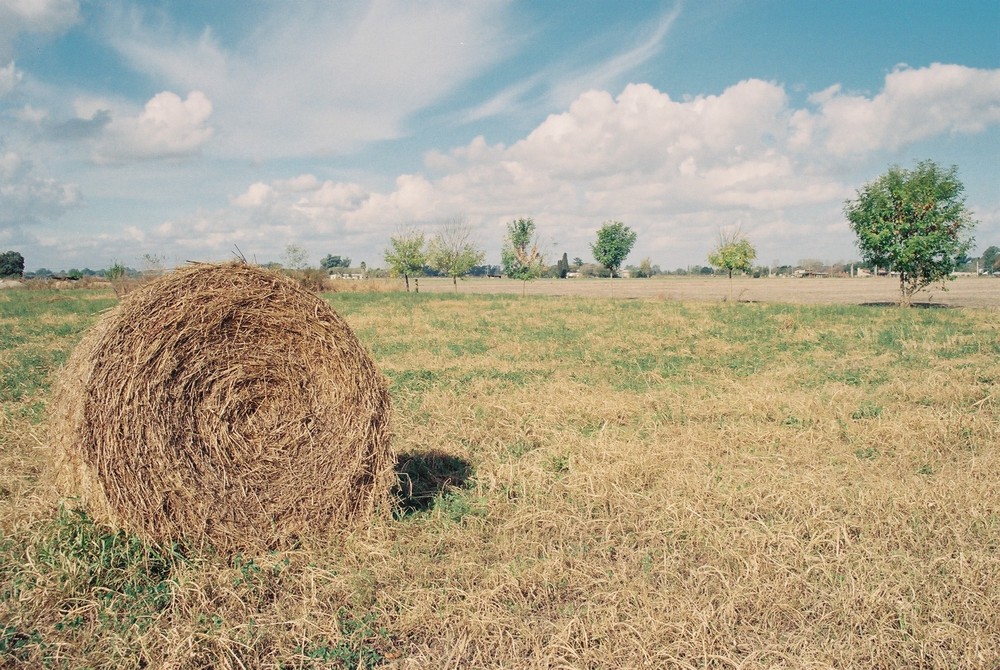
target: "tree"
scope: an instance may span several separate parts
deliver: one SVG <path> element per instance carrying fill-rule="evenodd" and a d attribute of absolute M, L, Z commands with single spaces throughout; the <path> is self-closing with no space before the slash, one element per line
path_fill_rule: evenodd
<path fill-rule="evenodd" d="M 24 259 L 22 254 L 16 251 L 6 251 L 0 255 L 0 278 L 9 277 L 13 277 L 22 278 L 24 270 Z"/>
<path fill-rule="evenodd" d="M 992 245 L 986 249 L 981 256 L 982 270 L 986 272 L 992 272 L 1000 269 L 1000 248 Z"/>
<path fill-rule="evenodd" d="M 730 283 L 730 300 L 732 300 L 732 280 L 733 272 L 737 270 L 748 274 L 752 269 L 753 262 L 756 257 L 756 251 L 750 242 L 745 237 L 739 227 L 732 229 L 719 231 L 719 244 L 714 251 L 710 253 L 707 260 L 713 266 L 720 269 L 727 270 Z"/>
<path fill-rule="evenodd" d="M 539 276 L 544 268 L 544 258 L 539 250 L 534 221 L 529 218 L 521 218 L 507 223 L 507 233 L 501 251 L 501 257 L 504 273 L 509 277 L 522 280 L 522 297 L 525 293 L 526 282 Z"/>
<path fill-rule="evenodd" d="M 293 270 L 302 270 L 308 267 L 309 259 L 309 254 L 307 250 L 301 246 L 294 244 L 289 244 L 286 247 L 283 257 L 283 264 L 285 268 Z"/>
<path fill-rule="evenodd" d="M 457 278 L 467 275 L 473 267 L 485 261 L 485 253 L 479 249 L 470 241 L 471 229 L 465 222 L 459 219 L 455 219 L 448 222 L 443 229 L 429 243 L 426 258 L 428 265 L 439 272 L 452 278 L 455 292 L 457 292 Z"/>
<path fill-rule="evenodd" d="M 597 234 L 597 241 L 590 245 L 595 260 L 610 271 L 612 279 L 632 249 L 638 234 L 621 222 L 615 221 L 606 221 L 599 230 Z"/>
<path fill-rule="evenodd" d="M 351 268 L 351 259 L 348 257 L 342 257 L 338 255 L 329 255 L 329 254 L 320 260 L 320 267 L 327 270 L 335 268 Z"/>
<path fill-rule="evenodd" d="M 908 306 L 915 292 L 935 282 L 949 279 L 961 260 L 971 248 L 974 241 L 970 234 L 976 223 L 965 205 L 963 194 L 964 186 L 957 177 L 957 167 L 944 169 L 931 160 L 921 161 L 912 171 L 894 165 L 887 173 L 857 190 L 857 199 L 845 201 L 844 212 L 857 238 L 857 245 L 865 261 L 898 272 L 900 289 L 900 306 Z"/>
<path fill-rule="evenodd" d="M 558 278 L 563 279 L 567 278 L 569 271 L 569 263 L 568 258 L 566 253 L 564 253 L 561 259 L 557 263 L 557 270 L 556 270 Z"/>
<path fill-rule="evenodd" d="M 418 276 L 422 273 L 425 262 L 425 252 L 424 248 L 425 240 L 424 233 L 418 230 L 412 229 L 401 230 L 395 235 L 390 238 L 390 245 L 384 252 L 384 259 L 389 266 L 391 275 L 404 277 L 407 292 L 409 292 L 409 276 Z M 417 283 L 416 292 L 420 291 Z"/>
<path fill-rule="evenodd" d="M 658 267 L 653 265 L 650 258 L 646 257 L 641 260 L 639 267 L 635 269 L 632 276 L 638 278 L 648 278 L 658 274 Z"/>

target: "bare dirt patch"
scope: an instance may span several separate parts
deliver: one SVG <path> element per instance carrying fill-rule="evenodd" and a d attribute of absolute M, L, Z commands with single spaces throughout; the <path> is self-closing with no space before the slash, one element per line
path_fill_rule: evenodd
<path fill-rule="evenodd" d="M 856 305 L 897 303 L 900 295 L 896 278 L 734 278 L 731 289 L 727 277 L 676 277 L 672 276 L 649 279 L 568 279 L 542 279 L 530 282 L 522 288 L 522 282 L 506 279 L 471 278 L 459 283 L 459 293 L 486 293 L 519 294 L 524 290 L 527 295 L 639 298 L 651 298 L 682 301 L 719 301 L 730 300 L 748 302 L 803 304 L 833 304 Z M 914 303 L 953 307 L 1000 307 L 1000 279 L 992 278 L 961 277 L 947 283 L 945 291 L 939 284 L 921 291 L 914 298 Z M 450 292 L 454 290 L 450 279 L 421 278 L 420 291 L 433 292 Z"/>

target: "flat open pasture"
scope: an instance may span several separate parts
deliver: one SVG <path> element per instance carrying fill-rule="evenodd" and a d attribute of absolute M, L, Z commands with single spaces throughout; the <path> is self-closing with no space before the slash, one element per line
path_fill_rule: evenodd
<path fill-rule="evenodd" d="M 339 293 L 326 296 L 365 344 L 390 382 L 400 485 L 398 506 L 346 538 L 306 537 L 294 552 L 227 557 L 147 544 L 93 521 L 55 498 L 46 479 L 46 414 L 52 376 L 99 311 L 115 303 L 108 291 L 22 291 L 0 294 L 0 667 L 231 668 L 997 668 L 1000 664 L 1000 323 L 995 309 L 928 309 L 770 302 L 756 287 L 789 285 L 846 286 L 868 280 L 746 280 L 753 303 L 720 302 L 729 282 L 710 278 L 714 293 L 689 300 L 672 280 L 634 280 L 655 291 L 648 299 L 470 294 L 495 280 L 460 282 L 458 296 L 429 292 L 437 283 L 421 279 L 421 293 Z M 892 301 L 895 285 L 887 282 L 886 292 L 856 302 Z M 954 304 L 962 280 L 940 300 Z M 617 297 L 636 282 L 615 283 Z M 969 280 L 992 289 L 994 280 Z"/>
<path fill-rule="evenodd" d="M 648 298 L 687 301 L 718 301 L 727 300 L 766 303 L 859 305 L 899 302 L 898 279 L 890 277 L 849 278 L 845 277 L 804 278 L 782 277 L 761 278 L 735 277 L 730 288 L 729 278 L 712 276 L 662 276 L 648 279 L 597 279 L 588 278 L 559 279 L 539 279 L 525 284 L 517 280 L 488 278 L 469 278 L 458 283 L 458 293 L 484 293 L 537 295 L 591 297 Z M 917 293 L 913 302 L 935 306 L 966 307 L 1000 307 L 1000 277 L 959 277 L 946 283 L 944 289 L 938 283 Z M 454 288 L 451 279 L 435 278 L 420 278 L 419 283 L 422 292 L 452 292 Z"/>

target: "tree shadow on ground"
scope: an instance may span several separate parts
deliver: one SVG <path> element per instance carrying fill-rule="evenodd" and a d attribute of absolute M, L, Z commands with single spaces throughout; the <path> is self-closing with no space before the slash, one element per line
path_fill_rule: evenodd
<path fill-rule="evenodd" d="M 909 306 L 912 308 L 923 309 L 946 309 L 951 306 L 943 303 L 922 302 L 911 302 Z M 879 302 L 868 302 L 860 303 L 860 306 L 865 307 L 898 307 L 900 306 L 898 301 L 883 301 Z"/>
<path fill-rule="evenodd" d="M 464 487 L 474 472 L 471 464 L 466 460 L 438 450 L 422 452 L 409 452 L 398 455 L 395 469 L 399 483 L 398 496 L 399 502 L 396 513 L 397 517 L 406 517 L 419 512 L 427 511 L 433 506 L 435 499 L 447 490 Z"/>

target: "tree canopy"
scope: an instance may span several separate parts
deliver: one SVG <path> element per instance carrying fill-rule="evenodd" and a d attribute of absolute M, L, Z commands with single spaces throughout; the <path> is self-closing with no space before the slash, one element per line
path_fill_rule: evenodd
<path fill-rule="evenodd" d="M 738 228 L 730 231 L 720 231 L 718 246 L 708 255 L 708 262 L 714 267 L 727 270 L 731 280 L 734 271 L 750 272 L 753 267 L 753 262 L 756 258 L 756 250 Z"/>
<path fill-rule="evenodd" d="M 452 278 L 454 287 L 457 293 L 457 278 L 467 275 L 473 267 L 485 261 L 485 253 L 476 247 L 471 241 L 471 229 L 461 219 L 448 222 L 445 226 L 429 243 L 426 255 L 428 265 L 443 274 Z"/>
<path fill-rule="evenodd" d="M 19 278 L 23 276 L 24 266 L 24 259 L 22 254 L 16 251 L 7 251 L 0 254 L 0 278 L 7 277 L 15 277 Z"/>
<path fill-rule="evenodd" d="M 620 221 L 606 221 L 598 231 L 596 242 L 591 244 L 591 249 L 595 260 L 610 271 L 612 278 L 619 270 L 622 264 L 632 249 L 637 239 L 637 233 Z"/>
<path fill-rule="evenodd" d="M 351 258 L 347 257 L 342 257 L 338 255 L 333 255 L 327 254 L 320 262 L 321 268 L 329 270 L 335 268 L 351 268 Z"/>
<path fill-rule="evenodd" d="M 957 167 L 944 169 L 933 161 L 924 160 L 911 171 L 894 165 L 883 175 L 858 190 L 856 199 L 845 201 L 844 212 L 857 238 L 857 245 L 865 261 L 898 272 L 900 287 L 900 305 L 909 305 L 914 293 L 934 282 L 947 280 L 972 247 L 974 241 L 970 234 L 976 223 L 965 206 L 963 185 L 957 176 Z"/>
<path fill-rule="evenodd" d="M 425 240 L 424 233 L 415 229 L 402 230 L 390 238 L 389 246 L 384 252 L 384 258 L 390 269 L 391 276 L 403 276 L 407 292 L 409 292 L 409 276 L 418 276 L 422 273 L 426 257 L 424 248 Z"/>
<path fill-rule="evenodd" d="M 501 258 L 504 274 L 512 278 L 519 279 L 525 282 L 539 276 L 544 268 L 544 258 L 538 247 L 535 222 L 529 218 L 521 218 L 507 223 L 507 233 L 501 251 Z"/>
<path fill-rule="evenodd" d="M 1000 271 L 1000 248 L 994 245 L 990 245 L 983 253 L 981 257 L 983 271 L 988 272 Z"/>

